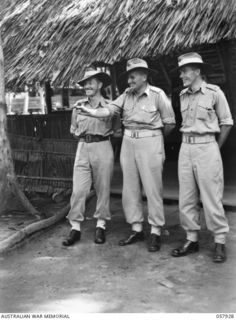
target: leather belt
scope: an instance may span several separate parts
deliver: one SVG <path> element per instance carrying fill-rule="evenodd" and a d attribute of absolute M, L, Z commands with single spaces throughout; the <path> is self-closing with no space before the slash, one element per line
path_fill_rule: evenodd
<path fill-rule="evenodd" d="M 129 137 L 138 139 L 139 138 L 152 137 L 162 135 L 162 131 L 160 129 L 152 130 L 135 130 L 125 129 L 124 134 Z"/>
<path fill-rule="evenodd" d="M 183 134 L 182 138 L 182 142 L 184 143 L 193 144 L 207 143 L 214 142 L 215 140 L 215 136 L 214 134 L 210 135 L 203 135 L 201 136 L 199 135 Z"/>
<path fill-rule="evenodd" d="M 86 134 L 86 135 L 78 137 L 79 141 L 80 142 L 84 142 L 88 143 L 99 142 L 109 140 L 109 136 L 96 135 Z"/>

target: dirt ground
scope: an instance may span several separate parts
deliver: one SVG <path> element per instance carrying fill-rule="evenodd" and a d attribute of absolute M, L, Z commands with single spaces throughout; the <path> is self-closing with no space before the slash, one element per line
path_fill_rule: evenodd
<path fill-rule="evenodd" d="M 125 222 L 119 198 L 112 198 L 112 208 L 113 220 L 108 224 L 107 241 L 104 245 L 97 245 L 93 243 L 95 222 L 91 219 L 94 203 L 89 207 L 87 218 L 83 225 L 82 238 L 79 243 L 69 248 L 64 248 L 61 244 L 63 237 L 67 235 L 69 228 L 68 222 L 64 221 L 50 229 L 28 240 L 24 245 L 7 255 L 0 258 L 0 312 L 51 312 L 62 313 L 97 312 L 112 313 L 135 312 L 143 313 L 150 312 L 186 312 L 215 312 L 236 312 L 236 270 L 235 266 L 236 256 L 236 212 L 227 212 L 231 227 L 228 239 L 228 261 L 223 264 L 215 264 L 211 261 L 213 245 L 212 237 L 206 229 L 201 232 L 200 249 L 199 253 L 181 258 L 174 258 L 170 256 L 171 249 L 178 245 L 184 236 L 183 230 L 179 227 L 177 204 L 172 204 L 165 205 L 166 220 L 166 228 L 163 235 L 163 243 L 160 253 L 148 253 L 147 248 L 147 241 L 124 247 L 118 247 L 118 241 L 129 232 L 129 227 Z M 146 222 L 145 229 L 147 235 L 149 230 Z"/>

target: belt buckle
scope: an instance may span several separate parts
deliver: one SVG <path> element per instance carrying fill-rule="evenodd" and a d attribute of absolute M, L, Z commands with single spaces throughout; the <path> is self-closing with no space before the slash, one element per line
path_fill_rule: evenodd
<path fill-rule="evenodd" d="M 132 131 L 131 132 L 131 138 L 138 138 L 138 132 L 134 130 Z"/>
<path fill-rule="evenodd" d="M 195 137 L 193 136 L 189 136 L 189 143 L 191 144 L 195 143 Z"/>
<path fill-rule="evenodd" d="M 85 142 L 87 143 L 91 143 L 92 141 L 92 135 L 89 134 L 85 136 Z"/>

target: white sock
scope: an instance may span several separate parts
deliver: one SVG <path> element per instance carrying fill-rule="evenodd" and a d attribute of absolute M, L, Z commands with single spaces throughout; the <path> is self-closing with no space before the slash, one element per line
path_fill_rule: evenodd
<path fill-rule="evenodd" d="M 80 231 L 81 229 L 81 223 L 77 221 L 73 220 L 71 220 L 69 221 L 72 228 L 72 230 Z"/>
<path fill-rule="evenodd" d="M 197 242 L 198 240 L 198 232 L 196 231 L 187 231 L 187 240 L 194 242 Z"/>
<path fill-rule="evenodd" d="M 225 244 L 226 242 L 226 238 L 225 234 L 218 234 L 214 236 L 214 242 L 220 244 Z"/>
<path fill-rule="evenodd" d="M 106 227 L 106 220 L 102 219 L 98 219 L 97 222 L 97 223 L 96 227 L 99 228 L 97 227 L 104 229 L 105 231 Z"/>
<path fill-rule="evenodd" d="M 155 234 L 159 236 L 161 235 L 161 227 L 153 226 L 152 224 L 151 229 L 151 234 Z"/>
<path fill-rule="evenodd" d="M 143 228 L 141 223 L 133 223 L 132 226 L 132 231 L 139 232 L 141 232 Z"/>

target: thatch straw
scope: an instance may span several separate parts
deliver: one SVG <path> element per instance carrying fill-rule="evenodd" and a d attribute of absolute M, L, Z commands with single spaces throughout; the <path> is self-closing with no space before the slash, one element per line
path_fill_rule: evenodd
<path fill-rule="evenodd" d="M 60 70 L 55 81 L 65 83 L 72 78 L 78 78 L 86 65 L 96 61 L 112 64 L 116 61 L 136 56 L 145 57 L 156 57 L 169 54 L 177 50 L 208 43 L 216 43 L 221 40 L 236 39 L 236 0 L 230 0 L 128 0 L 57 0 L 56 2 L 51 0 L 31 1 L 24 0 L 12 1 L 9 7 L 9 1 L 1 0 L 2 11 L 0 19 L 4 17 L 3 26 L 3 37 L 6 66 L 6 73 L 8 82 L 18 78 L 18 80 L 37 78 L 41 80 L 51 78 L 56 70 Z"/>

